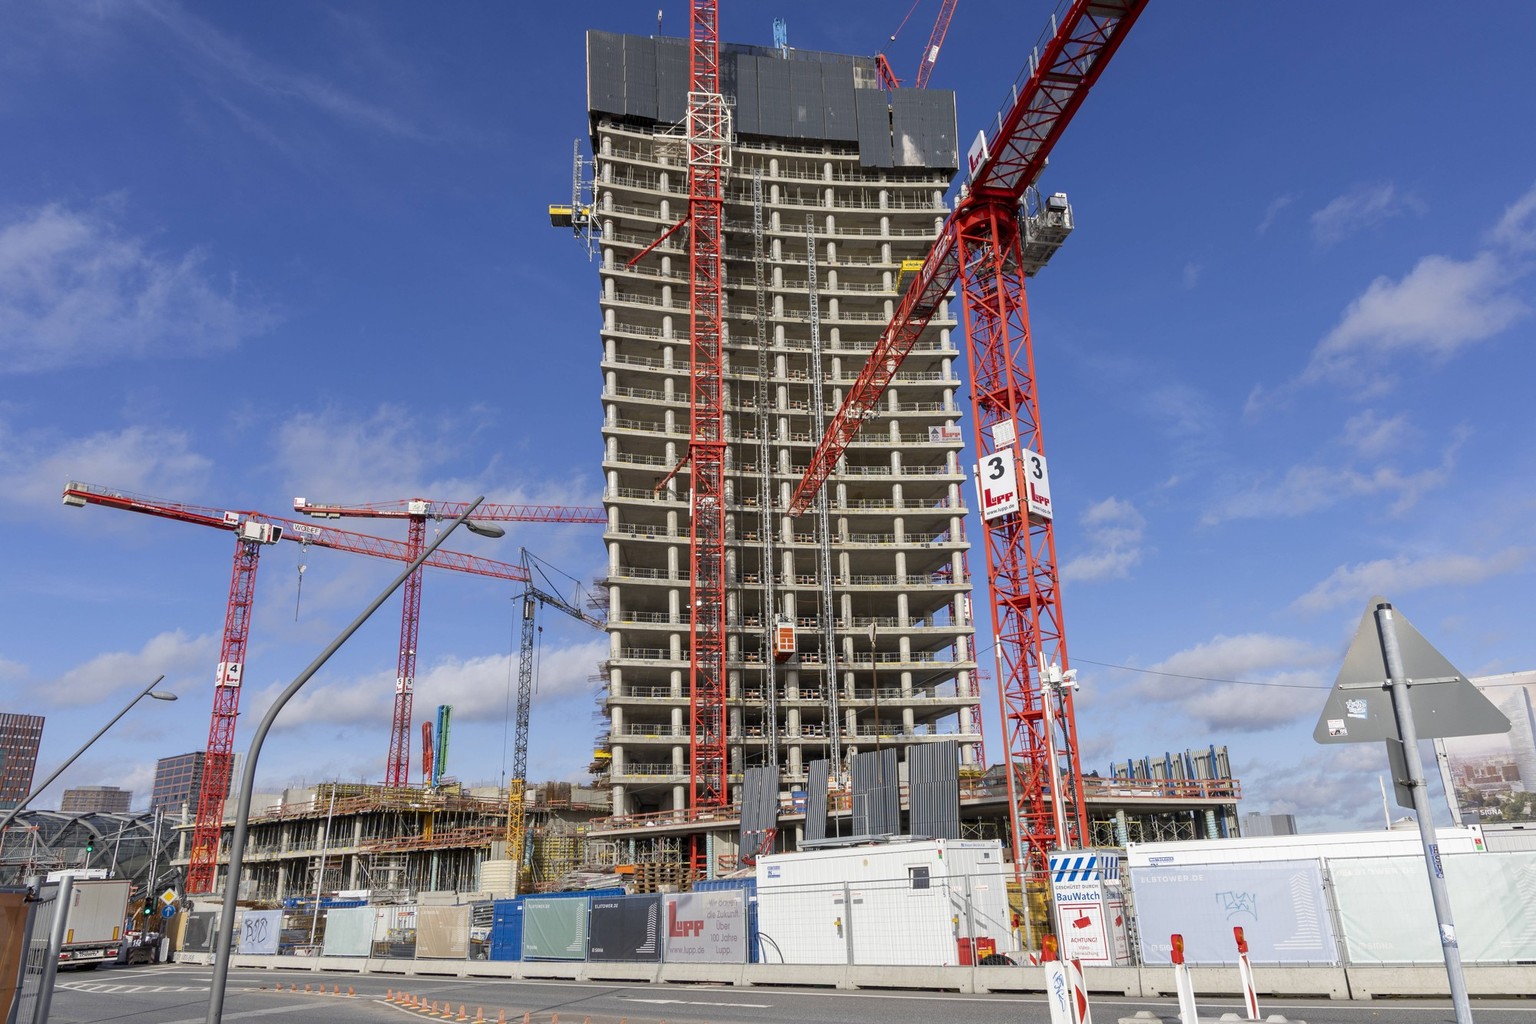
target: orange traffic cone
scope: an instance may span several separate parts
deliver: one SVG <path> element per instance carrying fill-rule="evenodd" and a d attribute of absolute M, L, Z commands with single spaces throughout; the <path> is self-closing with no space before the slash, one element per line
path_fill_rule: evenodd
<path fill-rule="evenodd" d="M 499 1009 L 497 1024 L 507 1024 L 506 1017 L 506 1012 L 504 1008 Z"/>
<path fill-rule="evenodd" d="M 355 997 L 355 990 L 353 985 L 349 985 L 347 992 L 348 997 Z"/>
<path fill-rule="evenodd" d="M 474 1024 L 484 1024 L 483 1008 L 478 1006 L 474 1020 Z"/>
<path fill-rule="evenodd" d="M 465 1005 L 461 1003 L 458 1016 L 455 1020 L 460 1021 L 468 1021 L 469 1019 L 467 1015 Z"/>

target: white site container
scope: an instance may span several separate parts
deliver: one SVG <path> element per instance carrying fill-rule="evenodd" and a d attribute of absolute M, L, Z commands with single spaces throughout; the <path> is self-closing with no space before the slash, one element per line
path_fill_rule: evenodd
<path fill-rule="evenodd" d="M 807 964 L 915 965 L 955 966 L 971 958 L 970 949 L 992 949 L 1016 959 L 1018 944 L 1012 928 L 1006 886 L 1009 873 L 1000 842 L 938 839 L 847 847 L 764 856 L 757 863 L 758 930 L 761 961 Z"/>

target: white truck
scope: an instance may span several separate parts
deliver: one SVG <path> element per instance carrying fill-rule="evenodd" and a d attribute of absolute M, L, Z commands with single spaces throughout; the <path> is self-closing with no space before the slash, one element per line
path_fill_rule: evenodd
<path fill-rule="evenodd" d="M 99 963 L 115 961 L 124 936 L 125 913 L 134 883 L 125 879 L 88 879 L 76 878 L 73 882 L 66 919 L 64 939 L 59 958 L 59 967 L 94 969 Z"/>

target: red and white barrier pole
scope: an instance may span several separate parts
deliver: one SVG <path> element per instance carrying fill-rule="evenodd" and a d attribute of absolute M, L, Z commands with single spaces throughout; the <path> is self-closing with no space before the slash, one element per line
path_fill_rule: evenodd
<path fill-rule="evenodd" d="M 1184 957 L 1184 941 L 1181 934 L 1175 933 L 1171 937 L 1171 956 L 1176 986 L 1181 1024 L 1198 1024 L 1198 1012 L 1196 1007 L 1192 982 Z"/>
<path fill-rule="evenodd" d="M 1261 1019 L 1254 978 L 1249 956 L 1249 949 L 1242 927 L 1238 926 L 1233 928 L 1238 952 L 1238 964 L 1248 1020 L 1257 1021 Z"/>
<path fill-rule="evenodd" d="M 1080 959 L 1062 960 L 1058 958 L 1057 939 L 1047 934 L 1042 941 L 1041 964 L 1046 980 L 1046 995 L 1052 1024 L 1092 1024 L 1091 1009 L 1089 1004 Z"/>
<path fill-rule="evenodd" d="M 1042 938 L 1041 965 L 1045 979 L 1045 991 L 1051 1024 L 1073 1024 L 1072 1017 L 1071 983 L 1065 965 L 1057 959 L 1057 944 L 1055 936 L 1047 934 Z"/>

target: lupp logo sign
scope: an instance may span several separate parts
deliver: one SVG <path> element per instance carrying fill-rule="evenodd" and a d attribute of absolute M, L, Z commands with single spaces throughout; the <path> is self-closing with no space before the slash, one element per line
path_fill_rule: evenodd
<path fill-rule="evenodd" d="M 668 904 L 668 937 L 673 938 L 689 938 L 702 936 L 704 924 L 704 919 L 678 919 L 676 901 Z"/>

